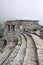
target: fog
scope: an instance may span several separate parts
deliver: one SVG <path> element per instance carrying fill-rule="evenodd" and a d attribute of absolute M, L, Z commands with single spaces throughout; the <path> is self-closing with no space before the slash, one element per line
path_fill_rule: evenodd
<path fill-rule="evenodd" d="M 36 19 L 34 20 L 39 20 L 41 25 L 43 25 L 43 0 L 0 0 L 0 22 L 5 22 L 7 20 L 14 20 L 19 19 L 17 20 L 22 19 L 24 20 L 25 19 L 31 20 L 29 19 L 33 20 Z"/>

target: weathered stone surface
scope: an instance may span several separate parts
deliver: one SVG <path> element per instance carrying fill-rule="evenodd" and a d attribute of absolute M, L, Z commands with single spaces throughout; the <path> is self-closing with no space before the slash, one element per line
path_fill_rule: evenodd
<path fill-rule="evenodd" d="M 39 36 L 40 35 L 40 30 L 41 28 L 40 25 L 38 24 L 38 21 L 35 20 L 12 20 L 12 21 L 8 21 L 5 23 L 4 36 L 3 38 L 7 41 L 7 45 L 5 47 L 3 47 L 3 44 L 2 47 L 0 49 L 1 49 L 1 52 L 0 52 L 0 65 L 43 65 L 43 39 L 41 39 Z M 37 30 L 39 30 L 39 32 Z M 32 33 L 31 35 L 30 33 Z M 2 43 L 3 43 L 3 40 Z M 37 35 L 37 34 L 39 34 Z M 36 31 L 37 31 L 37 32 Z M 34 33 L 34 34 L 33 33 Z M 36 33 L 36 34 L 35 33 Z"/>
<path fill-rule="evenodd" d="M 13 60 L 17 55 L 20 48 L 20 45 L 17 45 L 14 50 L 9 57 L 4 63 L 3 65 L 6 65 L 7 63 L 7 65 L 11 63 L 12 61 L 13 63 Z M 21 40 L 20 41 L 19 39 L 18 44 L 21 44 Z M 18 38 L 19 38 L 19 37 L 18 36 Z M 20 36 L 20 38 L 21 38 L 21 37 Z"/>
<path fill-rule="evenodd" d="M 9 54 L 10 53 L 10 49 L 9 48 L 5 48 L 4 52 L 2 53 L 0 53 L 0 65 L 1 65 Z"/>
<path fill-rule="evenodd" d="M 26 50 L 26 41 L 24 37 L 22 35 L 22 44 L 18 53 L 18 54 L 11 64 L 12 65 L 21 65 L 23 62 Z"/>
<path fill-rule="evenodd" d="M 25 35 L 27 39 L 27 43 L 26 54 L 24 60 L 23 65 L 37 65 L 36 60 L 37 56 L 35 50 L 34 43 L 31 38 L 32 37 L 30 37 L 25 34 Z"/>
<path fill-rule="evenodd" d="M 43 40 L 39 37 L 35 35 L 31 34 L 35 42 L 37 48 L 37 52 L 39 61 L 39 65 L 43 65 Z"/>

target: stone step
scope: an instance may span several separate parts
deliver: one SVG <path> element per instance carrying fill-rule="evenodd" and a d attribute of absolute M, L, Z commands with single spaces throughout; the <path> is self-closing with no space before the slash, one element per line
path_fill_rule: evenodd
<path fill-rule="evenodd" d="M 33 43 L 34 43 L 30 36 L 26 34 L 23 35 L 25 35 L 27 39 L 27 43 L 26 54 L 24 60 L 23 65 L 37 65 L 36 60 L 37 60 L 36 56 L 37 57 L 35 52 L 35 48 Z"/>
<path fill-rule="evenodd" d="M 8 45 L 3 49 L 3 53 L 0 53 L 0 65 L 3 65 L 6 60 L 10 55 L 13 51 L 13 49 L 10 49 Z M 14 47 L 15 49 L 15 46 Z"/>
<path fill-rule="evenodd" d="M 5 59 L 9 56 L 10 52 L 11 52 L 9 48 L 6 48 L 4 52 L 2 53 L 0 53 L 0 65 L 4 63 Z"/>
<path fill-rule="evenodd" d="M 37 52 L 39 61 L 39 65 L 43 65 L 43 41 L 40 37 L 33 34 L 31 34 L 31 35 L 35 42 L 37 48 Z"/>
<path fill-rule="evenodd" d="M 9 57 L 4 63 L 3 65 L 10 64 L 10 62 L 14 61 L 13 60 L 17 55 L 20 48 L 20 45 L 17 45 L 14 50 Z M 21 44 L 21 41 L 19 39 L 18 44 Z M 18 38 L 22 39 L 21 38 L 20 35 Z"/>
<path fill-rule="evenodd" d="M 11 64 L 12 65 L 21 65 L 23 62 L 26 50 L 26 40 L 23 35 L 21 35 L 22 39 L 22 44 L 18 53 L 16 57 Z"/>
<path fill-rule="evenodd" d="M 14 50 L 6 61 L 5 61 L 3 65 L 10 64 L 10 62 L 14 61 L 13 60 L 17 55 L 20 48 L 21 47 L 17 45 Z"/>

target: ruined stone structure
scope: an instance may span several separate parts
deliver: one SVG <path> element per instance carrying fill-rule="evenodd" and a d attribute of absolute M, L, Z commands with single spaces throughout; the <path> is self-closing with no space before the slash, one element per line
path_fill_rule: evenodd
<path fill-rule="evenodd" d="M 43 65 L 43 39 L 39 35 L 38 33 L 40 32 L 40 28 L 41 28 L 40 25 L 39 25 L 37 20 L 11 20 L 11 21 L 8 21 L 5 23 L 5 29 L 4 29 L 4 38 L 3 39 L 4 39 L 4 43 L 0 49 L 0 65 Z M 36 33 L 33 33 L 33 32 L 36 32 Z M 14 41 L 16 41 L 14 42 Z M 37 31 L 36 31 L 37 30 Z M 16 42 L 16 43 L 15 43 Z M 3 46 L 4 46 L 4 47 Z"/>
<path fill-rule="evenodd" d="M 40 21 L 36 20 L 10 20 L 5 23 L 5 28 L 4 33 L 5 39 L 10 40 L 8 41 L 12 40 L 13 41 L 15 37 L 18 37 L 16 36 L 20 34 L 18 33 L 25 31 L 23 32 L 27 31 L 30 32 L 31 31 L 39 29 L 38 30 L 40 29 L 40 25 L 37 23 Z"/>

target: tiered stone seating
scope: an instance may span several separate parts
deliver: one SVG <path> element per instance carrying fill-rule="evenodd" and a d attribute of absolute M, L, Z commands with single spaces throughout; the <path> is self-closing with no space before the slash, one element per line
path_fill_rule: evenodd
<path fill-rule="evenodd" d="M 12 61 L 11 65 L 21 65 L 23 62 L 25 56 L 26 50 L 26 40 L 24 36 L 22 35 L 21 34 L 22 40 L 22 44 L 18 53 L 16 57 L 15 59 L 14 57 L 13 63 Z"/>
<path fill-rule="evenodd" d="M 22 41 L 20 40 L 18 40 L 18 44 L 15 48 L 14 50 L 8 58 L 4 63 L 3 65 L 7 65 L 5 64 L 9 65 L 7 64 L 11 65 L 10 64 L 17 55 L 20 48 L 20 47 L 19 43 L 20 45 Z M 18 36 L 18 39 L 21 39 L 21 36 Z"/>
<path fill-rule="evenodd" d="M 37 61 L 36 63 L 37 58 L 36 51 L 34 50 L 36 50 L 34 45 L 34 41 L 32 39 L 29 35 L 25 34 L 25 35 L 27 39 L 27 43 L 26 54 L 24 60 L 23 65 L 37 65 Z"/>
<path fill-rule="evenodd" d="M 10 47 L 13 47 L 13 50 L 12 49 L 11 50 L 9 46 L 7 46 L 3 49 L 3 53 L 0 53 L 0 65 L 43 65 L 43 39 L 41 39 L 38 35 L 34 34 L 32 34 L 27 32 L 25 33 L 21 33 L 18 37 L 18 42 L 14 47 L 12 46 Z"/>
<path fill-rule="evenodd" d="M 33 34 L 31 34 L 31 35 L 35 42 L 37 48 L 37 52 L 39 61 L 39 65 L 43 65 L 43 41 L 40 37 Z"/>

